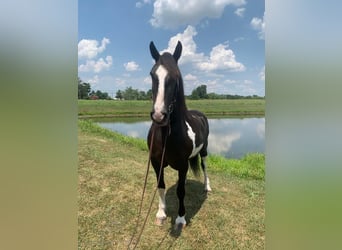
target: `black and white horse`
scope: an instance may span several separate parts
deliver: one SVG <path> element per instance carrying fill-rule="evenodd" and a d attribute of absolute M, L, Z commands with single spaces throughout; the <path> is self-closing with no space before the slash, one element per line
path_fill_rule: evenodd
<path fill-rule="evenodd" d="M 182 51 L 182 45 L 179 41 L 173 54 L 166 52 L 160 55 L 153 42 L 150 42 L 150 51 L 155 63 L 150 73 L 152 80 L 153 106 L 151 114 L 152 124 L 148 136 L 148 145 L 151 151 L 151 162 L 156 174 L 157 180 L 160 172 L 160 179 L 158 184 L 159 202 L 159 208 L 156 215 L 158 224 L 162 224 L 166 218 L 165 207 L 166 209 L 165 198 L 164 168 L 169 165 L 174 169 L 178 171 L 178 177 L 177 194 L 179 202 L 178 216 L 174 224 L 186 226 L 184 201 L 185 191 L 185 183 L 188 170 L 189 164 L 194 173 L 198 175 L 199 171 L 198 160 L 200 154 L 201 160 L 201 166 L 204 173 L 204 187 L 205 191 L 211 191 L 209 180 L 206 170 L 206 162 L 209 128 L 207 118 L 201 112 L 193 110 L 187 110 L 184 94 L 183 80 L 179 69 L 177 63 Z M 162 163 L 163 149 L 165 152 Z"/>

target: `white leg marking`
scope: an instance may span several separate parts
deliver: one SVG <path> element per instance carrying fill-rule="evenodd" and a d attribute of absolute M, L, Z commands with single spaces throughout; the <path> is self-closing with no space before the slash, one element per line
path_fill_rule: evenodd
<path fill-rule="evenodd" d="M 165 217 L 167 217 L 165 211 L 166 206 L 165 199 L 165 189 L 160 188 L 158 189 L 159 197 L 159 204 L 158 211 L 156 215 L 157 218 L 162 220 L 167 218 Z"/>
<path fill-rule="evenodd" d="M 212 191 L 211 187 L 210 186 L 210 182 L 207 174 L 206 167 L 207 169 L 206 161 L 206 157 L 202 157 L 202 161 L 204 165 L 204 181 L 205 191 L 209 191 L 208 192 Z"/>
<path fill-rule="evenodd" d="M 196 148 L 195 139 L 195 134 L 192 129 L 188 122 L 186 122 L 187 128 L 188 126 L 188 132 L 187 130 L 188 135 L 191 140 L 193 144 L 193 149 L 191 155 L 188 157 L 191 158 L 198 154 L 201 149 L 202 149 L 203 145 L 203 143 L 201 144 L 197 147 Z"/>
<path fill-rule="evenodd" d="M 156 74 L 158 77 L 159 82 L 157 95 L 155 104 L 154 105 L 154 110 L 155 112 L 160 114 L 165 108 L 164 98 L 165 90 L 165 79 L 168 73 L 164 66 L 160 65 L 156 71 Z"/>
<path fill-rule="evenodd" d="M 178 214 L 178 218 L 177 216 L 175 223 L 176 225 L 183 224 L 184 227 L 186 224 L 185 216 L 180 217 Z"/>

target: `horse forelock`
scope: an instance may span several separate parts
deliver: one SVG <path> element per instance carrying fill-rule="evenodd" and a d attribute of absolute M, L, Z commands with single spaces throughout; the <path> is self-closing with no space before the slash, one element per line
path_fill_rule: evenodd
<path fill-rule="evenodd" d="M 167 70 L 171 77 L 177 79 L 182 76 L 181 75 L 178 65 L 174 58 L 170 53 L 166 52 L 164 53 L 163 53 L 159 60 L 160 64 L 164 66 Z"/>

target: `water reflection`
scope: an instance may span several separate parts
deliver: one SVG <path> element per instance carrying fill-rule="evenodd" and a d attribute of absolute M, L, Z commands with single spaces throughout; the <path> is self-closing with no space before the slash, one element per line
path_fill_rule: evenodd
<path fill-rule="evenodd" d="M 247 153 L 257 152 L 264 153 L 265 149 L 265 118 L 245 118 L 241 119 L 235 118 L 223 118 L 221 119 L 209 119 L 209 125 L 210 129 L 208 150 L 210 154 L 218 154 L 230 158 L 241 158 Z M 151 121 L 130 122 L 110 122 L 102 121 L 98 123 L 101 127 L 122 133 L 123 134 L 137 138 L 141 138 L 146 139 L 149 128 L 151 124 Z"/>

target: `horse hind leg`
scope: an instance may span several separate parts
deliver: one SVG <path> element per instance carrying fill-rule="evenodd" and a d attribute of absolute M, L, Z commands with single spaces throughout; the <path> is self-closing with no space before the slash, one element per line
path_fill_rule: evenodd
<path fill-rule="evenodd" d="M 210 183 L 209 178 L 207 174 L 207 170 L 206 157 L 208 156 L 201 156 L 201 165 L 204 175 L 204 190 L 207 192 L 213 191 L 212 190 L 210 186 Z"/>
<path fill-rule="evenodd" d="M 179 177 L 177 188 L 177 195 L 179 202 L 178 215 L 175 221 L 175 225 L 177 229 L 180 227 L 182 227 L 181 228 L 186 226 L 185 213 L 184 199 L 185 195 L 185 183 L 187 172 L 187 168 L 185 168 L 185 170 L 178 171 L 178 179 Z"/>

